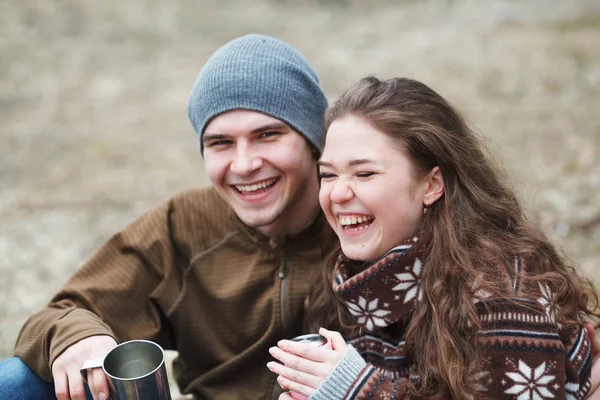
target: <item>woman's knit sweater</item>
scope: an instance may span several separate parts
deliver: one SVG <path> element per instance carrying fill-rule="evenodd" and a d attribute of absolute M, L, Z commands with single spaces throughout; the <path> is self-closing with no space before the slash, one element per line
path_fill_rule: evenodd
<path fill-rule="evenodd" d="M 590 340 L 584 328 L 568 331 L 555 322 L 551 292 L 545 284 L 523 284 L 523 278 L 527 272 L 516 257 L 513 278 L 506 277 L 506 285 L 513 298 L 499 298 L 483 291 L 477 292 L 474 301 L 480 320 L 478 338 L 479 370 L 473 373 L 473 384 L 483 399 L 582 399 L 590 387 L 591 357 Z M 309 399 L 407 399 L 407 383 L 412 370 L 413 362 L 406 350 L 405 332 L 413 312 L 422 298 L 420 282 L 424 267 L 421 256 L 423 248 L 416 237 L 405 244 L 393 249 L 377 262 L 358 274 L 350 276 L 349 260 L 339 259 L 337 267 L 338 276 L 333 288 L 336 295 L 345 302 L 350 312 L 364 329 L 364 334 L 349 341 L 348 350 L 333 372 Z"/>

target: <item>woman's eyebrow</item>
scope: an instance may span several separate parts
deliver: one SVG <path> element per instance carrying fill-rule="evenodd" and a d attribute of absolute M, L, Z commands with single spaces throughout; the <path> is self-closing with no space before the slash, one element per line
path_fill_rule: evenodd
<path fill-rule="evenodd" d="M 354 159 L 356 160 L 352 160 L 347 164 L 350 166 L 352 166 L 364 164 L 374 163 L 374 161 L 370 159 Z"/>
<path fill-rule="evenodd" d="M 374 163 L 374 161 L 370 159 L 356 159 L 348 162 L 349 167 L 350 166 L 354 166 L 358 165 Z M 319 160 L 318 163 L 319 166 L 330 167 L 333 165 L 329 162 L 321 160 Z"/>

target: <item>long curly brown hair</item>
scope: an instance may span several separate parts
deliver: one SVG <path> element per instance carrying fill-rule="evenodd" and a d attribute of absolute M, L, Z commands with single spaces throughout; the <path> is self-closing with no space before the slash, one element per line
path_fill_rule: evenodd
<path fill-rule="evenodd" d="M 349 88 L 328 111 L 326 118 L 327 128 L 335 120 L 348 116 L 360 118 L 398 142 L 411 162 L 414 178 L 423 177 L 437 165 L 442 171 L 445 193 L 422 218 L 420 234 L 429 245 L 424 258 L 427 266 L 422 282 L 423 300 L 413 315 L 406 337 L 420 382 L 411 386 L 411 395 L 420 398 L 445 398 L 474 399 L 478 397 L 469 377 L 477 366 L 477 333 L 479 322 L 473 302 L 475 289 L 483 289 L 500 296 L 509 297 L 499 284 L 498 266 L 510 265 L 517 255 L 530 267 L 529 279 L 535 282 L 544 282 L 551 288 L 558 306 L 557 321 L 567 327 L 581 324 L 585 317 L 597 317 L 598 297 L 591 282 L 578 274 L 572 262 L 562 255 L 542 232 L 527 219 L 513 191 L 505 182 L 504 175 L 491 160 L 480 140 L 454 108 L 431 88 L 415 80 L 398 78 L 383 81 L 368 76 Z M 316 280 L 309 297 L 308 324 L 311 331 L 323 326 L 339 330 L 350 337 L 360 333 L 359 327 L 344 305 L 332 292 L 335 262 L 341 251 L 338 244 L 332 252 L 328 266 Z"/>

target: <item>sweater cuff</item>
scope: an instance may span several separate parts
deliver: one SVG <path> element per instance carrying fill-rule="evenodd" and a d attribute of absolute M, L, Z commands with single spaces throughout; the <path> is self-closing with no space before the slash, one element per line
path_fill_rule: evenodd
<path fill-rule="evenodd" d="M 364 360 L 352 345 L 348 345 L 346 352 L 343 357 L 338 363 L 333 371 L 309 398 L 311 400 L 322 400 L 343 399 L 348 390 L 360 374 L 367 364 Z"/>

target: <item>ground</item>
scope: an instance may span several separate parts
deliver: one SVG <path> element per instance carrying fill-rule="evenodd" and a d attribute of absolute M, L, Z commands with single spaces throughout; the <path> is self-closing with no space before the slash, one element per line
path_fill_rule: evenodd
<path fill-rule="evenodd" d="M 316 67 L 329 98 L 334 100 L 346 86 L 368 73 L 381 77 L 406 76 L 426 82 L 462 110 L 475 129 L 483 135 L 491 152 L 503 163 L 529 213 L 590 278 L 599 283 L 600 234 L 600 82 L 600 2 L 547 0 L 517 1 L 435 0 L 426 1 L 254 0 L 160 2 L 147 0 L 89 2 L 32 0 L 0 2 L 0 255 L 0 359 L 10 356 L 18 331 L 28 315 L 42 307 L 75 269 L 114 232 L 153 205 L 181 189 L 206 183 L 196 137 L 186 117 L 187 98 L 199 69 L 210 54 L 229 39 L 254 31 L 279 37 L 299 49 Z"/>

